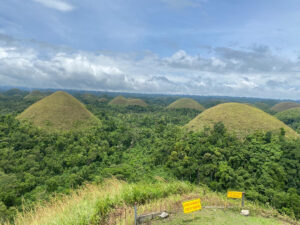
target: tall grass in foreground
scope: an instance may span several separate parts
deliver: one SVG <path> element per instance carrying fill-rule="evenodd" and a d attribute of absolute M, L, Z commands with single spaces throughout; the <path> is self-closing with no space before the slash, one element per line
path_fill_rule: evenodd
<path fill-rule="evenodd" d="M 228 200 L 225 194 L 219 193 L 211 192 L 205 187 L 197 187 L 191 184 L 179 181 L 167 183 L 161 182 L 149 184 L 144 183 L 130 184 L 110 178 L 100 185 L 87 185 L 81 189 L 75 191 L 70 195 L 54 199 L 50 202 L 45 204 L 38 204 L 34 209 L 26 210 L 22 213 L 17 214 L 15 221 L 15 225 L 66 225 L 109 224 L 121 224 L 123 225 L 132 224 L 133 220 L 133 204 L 138 203 L 138 214 L 143 214 L 151 212 L 166 210 L 166 211 L 176 213 L 182 211 L 181 202 L 190 199 L 201 198 L 202 206 L 230 206 L 235 208 L 229 210 L 234 210 L 238 215 L 240 208 L 240 200 Z M 270 207 L 263 206 L 250 202 L 246 201 L 246 208 L 250 210 L 252 215 L 254 214 L 266 217 L 276 217 L 280 220 L 287 221 L 292 224 L 297 224 L 287 216 L 282 216 L 275 210 Z M 125 213 L 127 212 L 127 217 L 121 216 Z"/>
<path fill-rule="evenodd" d="M 112 179 L 107 181 L 100 185 L 88 185 L 83 188 L 76 191 L 72 194 L 58 199 L 53 199 L 49 204 L 38 204 L 34 209 L 26 210 L 22 213 L 17 214 L 15 221 L 15 225 L 74 225 L 97 224 L 103 222 L 108 218 L 110 213 L 117 207 L 125 207 L 133 204 L 136 202 L 142 204 L 151 200 L 163 198 L 175 194 L 184 194 L 192 191 L 194 187 L 192 185 L 182 182 L 175 182 L 167 183 L 161 182 L 153 184 L 129 184 L 116 180 Z"/>

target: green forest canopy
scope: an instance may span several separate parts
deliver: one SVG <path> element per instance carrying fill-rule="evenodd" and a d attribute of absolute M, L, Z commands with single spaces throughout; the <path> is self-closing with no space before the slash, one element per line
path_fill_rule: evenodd
<path fill-rule="evenodd" d="M 23 204 L 27 207 L 33 206 L 38 201 L 46 201 L 55 194 L 60 193 L 68 194 L 72 189 L 79 187 L 86 182 L 101 182 L 104 178 L 112 176 L 131 182 L 142 180 L 146 182 L 155 182 L 155 177 L 159 176 L 167 180 L 184 180 L 199 184 L 204 184 L 216 191 L 225 192 L 229 189 L 245 190 L 247 199 L 267 204 L 292 217 L 300 218 L 300 139 L 289 139 L 285 127 L 280 133 L 268 131 L 257 131 L 247 134 L 244 139 L 240 139 L 230 132 L 225 123 L 217 122 L 212 125 L 210 129 L 196 132 L 186 132 L 182 127 L 198 115 L 199 111 L 190 109 L 178 110 L 166 110 L 164 100 L 147 99 L 155 103 L 146 108 L 137 106 L 113 107 L 103 102 L 93 101 L 85 106 L 102 122 L 95 124 L 85 131 L 77 130 L 50 133 L 37 128 L 32 123 L 22 122 L 15 118 L 16 114 L 20 109 L 29 107 L 23 98 L 29 93 L 19 93 L 0 100 L 0 112 L 7 112 L 0 115 L 0 217 L 2 221 L 6 219 L 12 220 L 17 210 L 22 210 Z"/>

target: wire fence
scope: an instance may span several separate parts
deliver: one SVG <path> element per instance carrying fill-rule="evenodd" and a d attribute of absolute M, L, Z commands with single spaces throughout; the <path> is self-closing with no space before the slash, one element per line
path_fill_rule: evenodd
<path fill-rule="evenodd" d="M 148 202 L 144 204 L 140 205 L 136 205 L 138 218 L 143 216 L 148 215 L 149 219 L 142 222 L 137 221 L 137 224 L 142 224 L 151 225 L 156 220 L 151 220 L 152 216 L 150 215 L 157 215 L 163 213 L 161 212 L 166 212 L 170 215 L 179 213 L 183 213 L 182 203 L 190 200 L 200 198 L 200 196 L 195 194 L 196 195 L 189 195 L 181 197 L 179 196 L 173 196 L 170 198 L 161 199 L 156 201 Z M 114 209 L 106 220 L 101 223 L 101 225 L 135 225 L 135 221 L 134 217 L 135 213 L 133 206 L 125 206 Z M 219 199 L 221 198 L 210 196 L 202 196 L 201 199 L 202 208 L 219 209 L 239 207 L 237 204 L 233 204 L 224 200 Z"/>

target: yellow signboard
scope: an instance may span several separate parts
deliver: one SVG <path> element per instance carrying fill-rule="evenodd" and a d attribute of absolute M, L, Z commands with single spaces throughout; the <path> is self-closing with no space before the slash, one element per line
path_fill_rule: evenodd
<path fill-rule="evenodd" d="M 185 213 L 190 213 L 196 211 L 201 210 L 201 204 L 200 199 L 198 199 L 194 200 L 185 202 L 182 203 L 183 207 L 184 214 Z"/>
<path fill-rule="evenodd" d="M 242 198 L 243 194 L 243 192 L 232 191 L 228 191 L 227 196 L 227 198 L 234 198 L 238 199 Z"/>

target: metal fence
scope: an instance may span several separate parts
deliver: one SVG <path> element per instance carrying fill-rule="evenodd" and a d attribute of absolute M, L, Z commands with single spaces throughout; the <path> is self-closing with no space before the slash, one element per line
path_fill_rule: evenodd
<path fill-rule="evenodd" d="M 172 199 L 168 198 L 162 199 L 155 201 L 147 202 L 144 204 L 132 206 L 126 206 L 115 209 L 109 216 L 106 220 L 101 223 L 101 225 L 135 225 L 144 224 L 149 225 L 155 222 L 154 218 L 161 214 L 162 212 L 166 212 L 170 215 L 172 215 L 183 212 L 182 206 L 182 202 L 188 201 L 194 199 L 201 197 L 198 195 L 189 195 Z M 240 207 L 236 204 L 233 204 L 225 200 L 221 200 L 218 197 L 214 198 L 211 196 L 207 197 L 203 196 L 201 198 L 202 209 L 222 209 L 227 208 Z M 136 222 L 135 219 L 135 214 L 136 216 Z"/>

